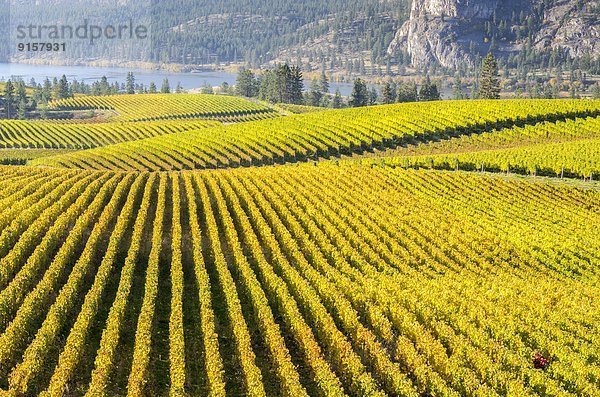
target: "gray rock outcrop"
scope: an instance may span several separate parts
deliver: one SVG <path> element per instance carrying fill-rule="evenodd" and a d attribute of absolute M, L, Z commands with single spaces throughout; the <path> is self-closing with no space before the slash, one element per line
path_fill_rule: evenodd
<path fill-rule="evenodd" d="M 508 15 L 539 6 L 539 0 L 413 0 L 409 20 L 400 28 L 388 49 L 388 53 L 392 55 L 402 50 L 407 51 L 414 66 L 421 67 L 432 64 L 437 64 L 450 68 L 457 68 L 462 66 L 473 67 L 478 55 L 483 55 L 489 50 L 489 43 L 485 36 L 485 22 L 490 20 L 496 15 Z M 564 48 L 571 56 L 581 56 L 588 53 L 595 57 L 600 55 L 600 25 L 598 12 L 590 12 L 578 5 L 576 0 L 556 0 L 544 11 L 541 26 L 534 36 L 534 46 L 540 50 L 550 48 Z M 516 40 L 498 43 L 496 50 L 504 52 L 515 52 L 520 50 L 525 43 Z"/>

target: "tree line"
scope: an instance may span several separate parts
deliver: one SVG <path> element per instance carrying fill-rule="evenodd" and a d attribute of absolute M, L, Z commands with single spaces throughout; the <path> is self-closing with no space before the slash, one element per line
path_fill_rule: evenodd
<path fill-rule="evenodd" d="M 273 103 L 303 104 L 313 106 L 338 108 L 346 106 L 355 107 L 402 102 L 431 101 L 441 100 L 441 94 L 439 84 L 432 81 L 428 75 L 418 85 L 415 81 L 409 82 L 403 82 L 387 81 L 379 90 L 374 86 L 369 87 L 366 81 L 360 78 L 354 80 L 352 93 L 346 103 L 338 90 L 331 96 L 330 91 L 330 83 L 324 70 L 319 78 L 313 79 L 308 90 L 303 92 L 304 83 L 302 72 L 298 66 L 290 66 L 286 63 L 278 65 L 275 69 L 263 71 L 257 74 L 249 69 L 242 69 L 238 75 L 235 90 L 237 95 L 249 98 L 255 98 Z M 498 72 L 498 64 L 496 59 L 491 53 L 483 60 L 478 91 L 473 97 L 485 99 L 498 99 L 500 95 L 500 80 Z M 467 99 L 466 95 L 455 99 Z"/>

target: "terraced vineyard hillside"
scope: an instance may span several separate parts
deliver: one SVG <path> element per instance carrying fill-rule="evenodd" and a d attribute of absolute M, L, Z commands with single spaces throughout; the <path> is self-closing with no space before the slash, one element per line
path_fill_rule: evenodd
<path fill-rule="evenodd" d="M 104 148 L 36 160 L 32 164 L 93 169 L 138 170 L 170 170 L 229 167 L 233 166 L 270 164 L 362 152 L 379 147 L 387 147 L 478 132 L 517 125 L 533 124 L 541 121 L 600 115 L 600 101 L 525 101 L 503 101 L 503 106 L 498 107 L 495 101 L 426 103 L 391 105 L 352 110 L 331 111 L 324 113 L 308 114 L 229 126 L 220 129 L 200 130 L 115 145 Z"/>
<path fill-rule="evenodd" d="M 136 95 L 118 95 L 97 97 L 93 96 L 86 96 L 54 101 L 49 104 L 51 109 L 64 110 L 83 110 L 87 109 L 110 110 L 116 111 L 119 115 L 114 120 L 125 121 L 141 121 L 186 118 L 198 118 L 211 119 L 226 122 L 233 122 L 259 120 L 278 116 L 277 112 L 271 108 L 264 105 L 240 98 L 229 96 L 193 94 L 140 94 Z"/>
<path fill-rule="evenodd" d="M 600 181 L 600 101 L 515 100 L 420 103 L 312 113 L 223 126 L 209 121 L 175 120 L 186 110 L 170 109 L 174 117 L 156 121 L 88 124 L 0 122 L 10 133 L 8 156 L 45 156 L 47 150 L 70 150 L 58 155 L 33 159 L 28 166 L 0 166 L 0 396 L 409 396 L 600 396 Z"/>
<path fill-rule="evenodd" d="M 554 123 L 547 122 L 520 128 L 505 129 L 479 135 L 462 136 L 448 140 L 383 152 L 387 157 L 372 156 L 369 160 L 362 160 L 366 164 L 383 164 L 408 168 L 430 168 L 456 170 L 517 172 L 538 175 L 581 177 L 587 178 L 600 177 L 600 117 L 591 117 L 584 119 L 570 120 Z"/>
<path fill-rule="evenodd" d="M 83 123 L 74 123 L 38 121 L 8 120 L 0 120 L 0 148 L 23 149 L 86 149 L 163 135 L 192 130 L 198 130 L 219 125 L 219 122 L 203 120 L 175 120 L 167 122 L 129 122 Z"/>

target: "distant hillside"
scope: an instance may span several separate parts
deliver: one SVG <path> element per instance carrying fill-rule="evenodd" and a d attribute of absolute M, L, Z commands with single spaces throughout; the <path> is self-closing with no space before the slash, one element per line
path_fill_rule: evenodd
<path fill-rule="evenodd" d="M 342 58 L 343 54 L 352 54 L 353 61 L 358 53 L 367 62 L 375 58 L 383 65 L 387 50 L 399 26 L 408 18 L 411 0 L 358 0 L 350 2 L 343 0 L 310 0 L 295 2 L 284 0 L 162 0 L 135 1 L 127 0 L 114 1 L 96 0 L 85 2 L 78 0 L 54 0 L 42 3 L 31 0 L 25 0 L 12 3 L 10 19 L 36 20 L 47 24 L 59 22 L 79 23 L 86 19 L 114 24 L 132 20 L 148 22 L 152 34 L 151 51 L 140 53 L 138 48 L 116 51 L 109 45 L 100 45 L 77 52 L 68 53 L 66 58 L 79 61 L 101 58 L 123 61 L 134 55 L 136 61 L 161 63 L 165 62 L 189 65 L 207 65 L 230 62 L 248 62 L 257 67 L 284 56 L 295 62 L 300 58 L 313 61 L 321 67 L 321 60 Z M 21 59 L 27 54 L 15 54 Z M 319 45 L 324 39 L 327 45 Z"/>
<path fill-rule="evenodd" d="M 245 63 L 258 67 L 282 61 L 302 64 L 305 71 L 326 69 L 351 75 L 382 75 L 401 72 L 406 68 L 415 67 L 419 71 L 431 66 L 471 69 L 480 62 L 478 57 L 492 51 L 511 67 L 535 68 L 568 64 L 574 58 L 582 59 L 584 71 L 600 74 L 600 0 L 355 0 L 309 0 L 297 2 L 282 0 L 154 0 L 141 1 L 121 0 L 53 0 L 45 2 L 21 0 L 12 2 L 10 9 L 11 22 L 34 19 L 46 23 L 79 23 L 86 19 L 107 24 L 142 21 L 150 27 L 151 40 L 143 43 L 127 44 L 123 49 L 107 43 L 81 48 L 69 48 L 66 54 L 35 54 L 35 57 L 56 57 L 59 61 L 82 62 L 101 60 L 183 64 L 192 69 L 214 64 Z M 32 55 L 13 52 L 13 59 L 24 59 Z"/>
<path fill-rule="evenodd" d="M 413 65 L 419 67 L 435 64 L 450 68 L 474 67 L 478 55 L 483 55 L 489 51 L 508 58 L 518 56 L 528 57 L 540 64 L 539 54 L 544 53 L 559 59 L 588 57 L 594 59 L 600 57 L 600 0 L 465 0 L 413 0 L 410 18 L 398 31 L 388 50 L 388 55 L 393 56 L 403 51 L 407 52 Z"/>

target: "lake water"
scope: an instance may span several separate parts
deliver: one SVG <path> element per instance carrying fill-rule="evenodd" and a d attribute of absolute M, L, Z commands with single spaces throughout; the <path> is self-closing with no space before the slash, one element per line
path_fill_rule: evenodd
<path fill-rule="evenodd" d="M 32 77 L 40 84 L 47 77 L 51 79 L 55 77 L 59 78 L 64 74 L 70 82 L 75 79 L 89 83 L 99 80 L 105 75 L 110 82 L 124 83 L 128 72 L 133 72 L 137 83 L 142 83 L 147 87 L 152 81 L 160 88 L 162 81 L 167 77 L 173 90 L 179 82 L 183 88 L 187 90 L 201 87 L 207 84 L 214 87 L 226 82 L 231 85 L 236 83 L 237 74 L 219 71 L 192 73 L 181 73 L 142 69 L 133 69 L 106 67 L 69 66 L 39 65 L 12 63 L 0 63 L 0 81 L 5 81 L 11 78 L 20 77 L 28 84 Z M 352 90 L 352 84 L 339 84 L 331 83 L 331 89 L 333 93 L 338 87 L 344 96 L 350 95 Z M 309 83 L 305 82 L 307 88 Z"/>

